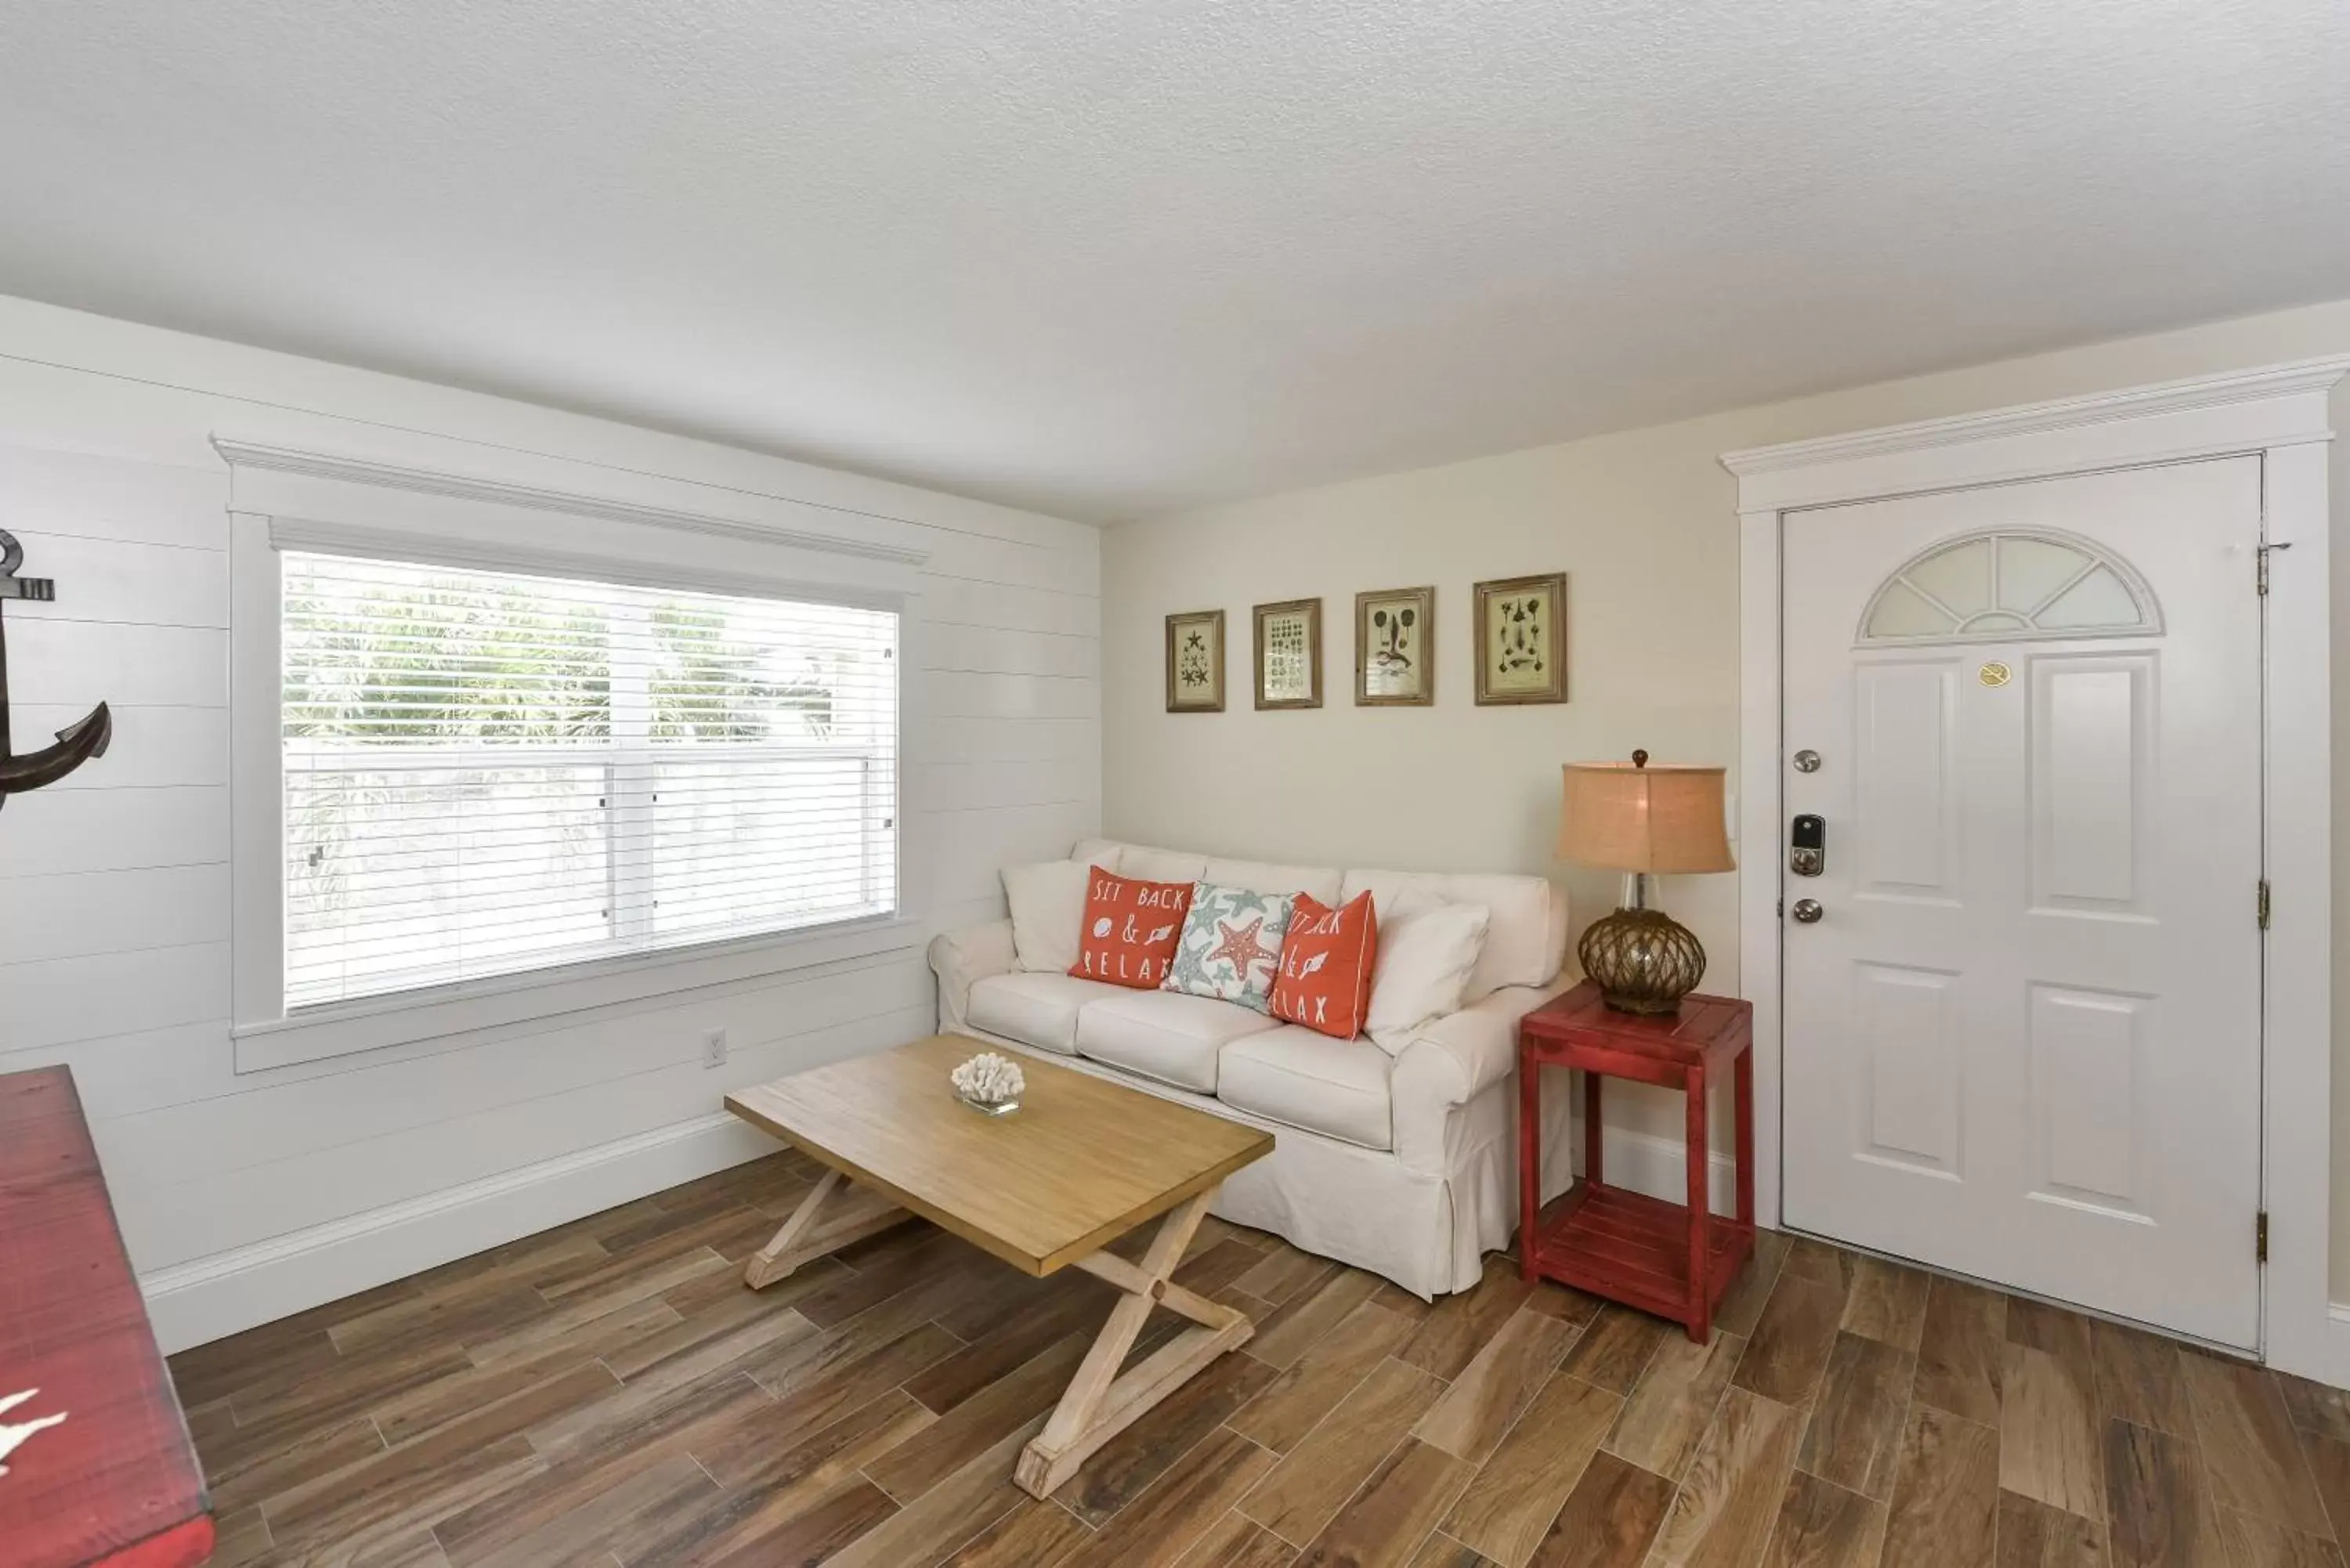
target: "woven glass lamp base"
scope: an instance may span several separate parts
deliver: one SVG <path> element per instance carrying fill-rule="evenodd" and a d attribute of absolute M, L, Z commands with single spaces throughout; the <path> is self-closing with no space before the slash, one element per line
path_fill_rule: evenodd
<path fill-rule="evenodd" d="M 1692 933 L 1659 909 L 1645 908 L 1621 908 L 1590 926 L 1578 943 L 1577 953 L 1585 974 L 1601 987 L 1605 1005 L 1618 1011 L 1644 1014 L 1670 1013 L 1702 978 L 1707 963 L 1702 946 Z"/>

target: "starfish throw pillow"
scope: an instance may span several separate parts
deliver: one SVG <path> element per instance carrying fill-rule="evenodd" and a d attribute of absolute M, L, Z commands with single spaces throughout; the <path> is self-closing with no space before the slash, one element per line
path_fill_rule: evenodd
<path fill-rule="evenodd" d="M 1160 989 L 1236 1002 L 1261 1012 L 1265 1012 L 1284 937 L 1292 917 L 1294 900 L 1290 895 L 1268 894 L 1202 882 L 1195 884 L 1175 956 Z"/>

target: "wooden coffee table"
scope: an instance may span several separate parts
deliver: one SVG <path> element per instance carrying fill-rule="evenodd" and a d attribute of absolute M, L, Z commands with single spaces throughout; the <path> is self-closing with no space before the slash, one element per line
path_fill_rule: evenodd
<path fill-rule="evenodd" d="M 1020 1111 L 1002 1117 L 984 1116 L 956 1100 L 947 1077 L 952 1066 L 989 1046 L 965 1036 L 940 1035 L 729 1094 L 728 1109 L 819 1160 L 828 1169 L 769 1243 L 746 1262 L 745 1280 L 754 1289 L 785 1278 L 803 1264 L 919 1215 L 1037 1278 L 1073 1264 L 1124 1291 L 1041 1434 L 1024 1449 L 1014 1475 L 1020 1487 L 1043 1498 L 1105 1443 L 1254 1330 L 1246 1315 L 1174 1283 L 1170 1278 L 1226 1176 L 1272 1151 L 1273 1135 L 1029 1056 L 1020 1058 L 1027 1086 Z M 1123 1374 L 1118 1371 L 1155 1305 L 1191 1320 L 1191 1326 Z M 1165 1216 L 1138 1263 L 1104 1250 L 1109 1242 L 1159 1216 Z"/>

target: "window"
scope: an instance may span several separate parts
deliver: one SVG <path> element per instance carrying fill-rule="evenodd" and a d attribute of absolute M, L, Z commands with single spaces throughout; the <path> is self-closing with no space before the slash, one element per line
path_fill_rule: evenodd
<path fill-rule="evenodd" d="M 2062 533 L 2002 530 L 1967 535 L 1939 543 L 1903 566 L 1877 589 L 1863 616 L 1860 640 L 1863 644 L 2011 640 L 2159 632 L 2160 627 L 2151 591 L 2130 566 L 2081 537 Z"/>
<path fill-rule="evenodd" d="M 284 1006 L 294 1009 L 893 913 L 897 904 L 898 615 L 890 611 L 286 550 L 282 556 Z"/>

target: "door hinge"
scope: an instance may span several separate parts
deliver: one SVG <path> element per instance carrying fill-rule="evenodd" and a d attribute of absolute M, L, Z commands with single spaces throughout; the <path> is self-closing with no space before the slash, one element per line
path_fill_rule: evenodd
<path fill-rule="evenodd" d="M 2264 1211 L 2260 1211 L 2256 1218 L 2256 1261 L 2263 1264 L 2269 1261 L 2269 1215 Z"/>
<path fill-rule="evenodd" d="M 2272 551 L 2291 549 L 2291 541 L 2256 546 L 2256 593 L 2264 597 L 2270 592 L 2270 555 Z"/>
<path fill-rule="evenodd" d="M 2272 913 L 2271 884 L 2265 879 L 2261 879 L 2257 886 L 2257 919 L 2259 929 L 2264 931 L 2270 929 Z"/>

